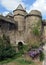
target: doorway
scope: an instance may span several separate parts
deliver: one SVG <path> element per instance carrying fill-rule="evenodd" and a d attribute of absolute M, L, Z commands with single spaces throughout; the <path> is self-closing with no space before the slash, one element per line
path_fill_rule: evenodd
<path fill-rule="evenodd" d="M 23 43 L 22 42 L 18 42 L 18 50 L 22 50 L 23 48 Z"/>

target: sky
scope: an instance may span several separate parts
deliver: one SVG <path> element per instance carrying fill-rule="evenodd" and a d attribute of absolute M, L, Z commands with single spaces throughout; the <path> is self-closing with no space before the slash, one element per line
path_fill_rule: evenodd
<path fill-rule="evenodd" d="M 23 8 L 25 8 L 28 13 L 32 10 L 39 10 L 42 14 L 43 19 L 46 19 L 46 0 L 0 0 L 0 14 L 1 14 L 5 16 L 10 12 L 14 12 L 12 11 L 15 10 L 19 4 L 22 4 Z"/>

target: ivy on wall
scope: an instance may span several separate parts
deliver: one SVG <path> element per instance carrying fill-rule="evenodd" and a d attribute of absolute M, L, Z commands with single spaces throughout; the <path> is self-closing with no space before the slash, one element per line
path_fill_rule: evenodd
<path fill-rule="evenodd" d="M 40 27 L 41 29 L 41 21 L 38 22 L 33 24 L 35 25 L 32 26 L 32 31 L 35 36 L 40 36 L 41 34 Z"/>

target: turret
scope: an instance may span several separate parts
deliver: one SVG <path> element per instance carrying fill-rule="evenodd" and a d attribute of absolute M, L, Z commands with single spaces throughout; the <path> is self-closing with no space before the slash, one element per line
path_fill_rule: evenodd
<path fill-rule="evenodd" d="M 30 27 L 32 26 L 36 23 L 38 23 L 42 22 L 42 17 L 41 12 L 36 10 L 32 10 L 26 17 L 26 28 L 27 30 L 32 28 Z"/>
<path fill-rule="evenodd" d="M 11 20 L 12 20 L 13 23 L 14 18 L 12 17 L 14 17 L 12 13 L 8 13 L 5 17 Z"/>
<path fill-rule="evenodd" d="M 25 8 L 24 10 L 21 4 L 16 8 L 17 9 L 13 11 L 14 15 L 14 20 L 17 21 L 18 25 L 18 31 L 23 31 L 25 27 L 25 15 L 27 14 L 25 10 Z"/>

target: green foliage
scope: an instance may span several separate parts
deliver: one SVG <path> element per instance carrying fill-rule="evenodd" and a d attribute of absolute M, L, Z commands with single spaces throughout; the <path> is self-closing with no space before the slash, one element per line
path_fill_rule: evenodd
<path fill-rule="evenodd" d="M 3 44 L 6 49 L 9 49 L 11 46 L 9 36 L 6 36 L 4 33 L 2 37 L 3 41 Z"/>
<path fill-rule="evenodd" d="M 17 59 L 18 62 L 22 64 L 33 64 L 35 62 L 31 61 L 27 61 L 24 59 Z"/>
<path fill-rule="evenodd" d="M 38 44 L 36 47 L 36 45 L 32 45 L 31 48 L 38 48 Z"/>
<path fill-rule="evenodd" d="M 18 50 L 21 50 L 19 51 L 23 50 L 23 45 L 18 45 Z"/>
<path fill-rule="evenodd" d="M 33 25 L 33 26 L 32 30 L 34 35 L 39 36 L 40 36 L 41 32 L 40 30 L 41 22 L 41 21 L 38 22 Z"/>
<path fill-rule="evenodd" d="M 29 48 L 28 47 L 30 46 L 26 45 L 23 45 L 21 49 L 21 45 L 20 48 L 17 54 L 18 56 L 23 54 L 27 52 Z"/>
<path fill-rule="evenodd" d="M 26 53 L 28 51 L 29 47 L 29 45 L 23 45 L 23 52 Z"/>
<path fill-rule="evenodd" d="M 23 45 L 23 49 L 27 51 L 28 49 L 28 45 Z"/>
<path fill-rule="evenodd" d="M 21 45 L 18 44 L 18 48 L 19 51 L 22 55 L 24 53 L 23 48 L 23 44 L 19 44 Z"/>
<path fill-rule="evenodd" d="M 1 37 L 0 38 L 0 60 L 5 60 L 3 59 L 9 58 L 14 56 L 16 51 L 13 49 L 10 43 L 10 41 L 9 37 L 8 37 L 4 35 Z"/>
<path fill-rule="evenodd" d="M 40 42 L 36 43 L 35 43 L 31 45 L 31 48 L 39 48 L 40 44 Z"/>
<path fill-rule="evenodd" d="M 42 51 L 40 54 L 40 61 L 43 61 L 44 59 L 44 53 Z"/>
<path fill-rule="evenodd" d="M 38 28 L 36 27 L 34 27 L 33 32 L 34 35 L 39 36 L 40 34 L 40 32 Z"/>

